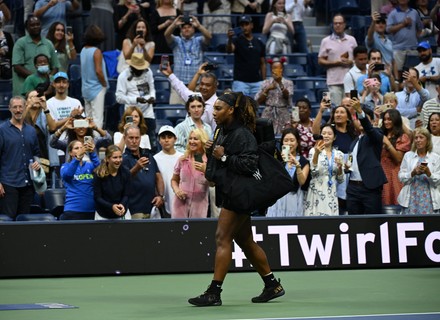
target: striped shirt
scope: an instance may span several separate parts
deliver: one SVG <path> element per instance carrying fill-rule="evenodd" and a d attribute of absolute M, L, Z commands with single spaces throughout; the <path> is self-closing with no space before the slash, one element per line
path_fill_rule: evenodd
<path fill-rule="evenodd" d="M 191 117 L 187 117 L 184 121 L 178 124 L 175 128 L 177 139 L 175 146 L 175 149 L 180 152 L 184 153 L 185 152 L 189 137 L 191 131 L 198 128 L 194 122 Z M 203 127 L 209 138 L 212 134 L 212 130 L 210 125 L 206 123 L 203 122 Z"/>
<path fill-rule="evenodd" d="M 421 117 L 423 122 L 423 126 L 426 127 L 428 126 L 429 118 L 430 115 L 435 112 L 440 112 L 440 102 L 439 97 L 436 97 L 425 102 L 423 105 L 421 113 Z"/>

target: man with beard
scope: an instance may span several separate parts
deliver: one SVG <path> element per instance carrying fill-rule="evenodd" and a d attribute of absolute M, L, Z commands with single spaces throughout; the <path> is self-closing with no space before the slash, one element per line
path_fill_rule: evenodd
<path fill-rule="evenodd" d="M 155 131 L 156 127 L 155 116 L 153 108 L 153 104 L 155 101 L 156 93 L 154 85 L 153 73 L 149 68 L 150 64 L 145 59 L 143 53 L 133 53 L 130 60 L 126 60 L 129 67 L 120 74 L 117 79 L 116 100 L 119 104 L 124 104 L 126 109 L 130 106 L 137 106 L 142 112 L 147 125 L 148 131 L 147 131 L 152 149 L 154 152 L 156 149 L 156 136 Z"/>
<path fill-rule="evenodd" d="M 421 62 L 415 67 L 419 72 L 420 76 L 419 80 L 423 83 L 425 88 L 429 91 L 431 98 L 437 97 L 436 83 L 440 78 L 440 58 L 432 58 L 432 50 L 430 44 L 427 42 L 420 42 L 417 48 L 418 54 Z"/>
<path fill-rule="evenodd" d="M 49 66 L 52 75 L 59 71 L 58 70 L 60 66 L 59 60 L 52 42 L 41 36 L 41 21 L 36 17 L 30 16 L 26 22 L 26 27 L 28 34 L 18 39 L 13 49 L 12 59 L 13 73 L 13 96 L 21 94 L 24 81 L 30 75 L 36 72 L 36 68 L 34 62 L 34 57 L 40 54 L 43 54 L 49 58 Z"/>
<path fill-rule="evenodd" d="M 10 120 L 5 122 L 0 125 L 0 211 L 14 219 L 19 214 L 30 212 L 30 207 L 34 197 L 34 189 L 29 169 L 30 160 L 40 156 L 40 151 L 36 131 L 32 126 L 24 122 L 25 100 L 20 96 L 14 96 L 9 103 L 9 110 L 12 116 Z M 34 170 L 40 170 L 40 164 L 35 160 L 30 167 Z"/>

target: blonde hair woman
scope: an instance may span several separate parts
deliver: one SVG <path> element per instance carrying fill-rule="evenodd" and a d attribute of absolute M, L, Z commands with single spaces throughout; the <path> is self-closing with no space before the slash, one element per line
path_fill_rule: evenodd
<path fill-rule="evenodd" d="M 208 196 L 209 186 L 204 174 L 206 169 L 207 156 L 205 150 L 205 145 L 209 138 L 205 130 L 199 128 L 191 131 L 189 137 L 185 153 L 176 164 L 171 182 L 172 188 L 176 196 L 174 200 L 173 207 L 171 214 L 172 218 L 203 218 L 207 217 L 208 205 Z"/>
<path fill-rule="evenodd" d="M 432 148 L 431 133 L 425 128 L 416 128 L 414 131 L 414 138 L 411 150 L 405 154 L 401 164 L 398 176 L 400 180 L 404 185 L 398 197 L 398 202 L 403 208 L 402 214 L 424 214 L 439 213 L 440 205 L 440 193 L 439 189 L 440 181 L 440 156 L 432 152 Z"/>
<path fill-rule="evenodd" d="M 105 157 L 99 166 L 95 169 L 94 176 L 94 197 L 96 209 L 95 220 L 116 219 L 125 219 L 125 216 L 128 211 L 128 203 L 130 191 L 130 173 L 128 168 L 122 166 L 122 153 L 118 146 L 112 145 L 106 149 Z"/>

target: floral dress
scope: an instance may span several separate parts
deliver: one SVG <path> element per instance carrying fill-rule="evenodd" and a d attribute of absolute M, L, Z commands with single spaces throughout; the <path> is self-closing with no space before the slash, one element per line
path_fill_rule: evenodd
<path fill-rule="evenodd" d="M 408 208 L 403 208 L 402 214 L 429 214 L 434 212 L 430 189 L 429 186 L 429 181 L 427 175 L 423 174 L 414 176 L 412 184 L 411 183 L 409 204 Z M 421 157 L 423 158 L 419 158 L 418 165 L 425 161 L 425 157 Z"/>
<path fill-rule="evenodd" d="M 339 210 L 337 194 L 337 185 L 344 182 L 344 175 L 343 170 L 341 175 L 337 175 L 338 170 L 335 158 L 344 159 L 344 155 L 340 150 L 333 149 L 331 159 L 328 159 L 325 152 L 321 152 L 318 157 L 317 165 L 313 165 L 313 156 L 317 149 L 312 148 L 309 154 L 309 158 L 311 170 L 311 180 L 304 206 L 305 216 L 339 215 Z"/>

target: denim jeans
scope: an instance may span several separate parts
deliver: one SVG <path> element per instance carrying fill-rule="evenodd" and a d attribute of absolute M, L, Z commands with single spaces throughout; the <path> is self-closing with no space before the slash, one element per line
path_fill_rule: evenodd
<path fill-rule="evenodd" d="M 235 92 L 242 92 L 246 95 L 251 97 L 254 98 L 260 89 L 262 82 L 263 81 L 255 82 L 246 82 L 238 81 L 234 80 L 232 84 L 232 90 Z"/>

